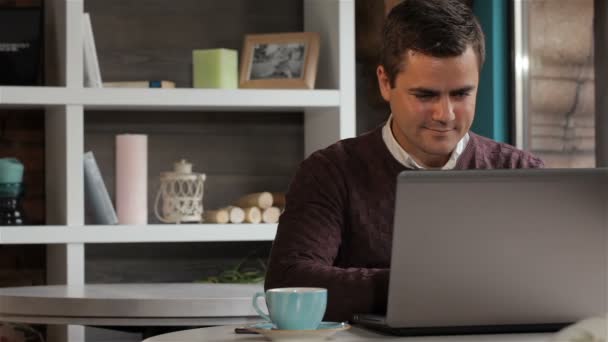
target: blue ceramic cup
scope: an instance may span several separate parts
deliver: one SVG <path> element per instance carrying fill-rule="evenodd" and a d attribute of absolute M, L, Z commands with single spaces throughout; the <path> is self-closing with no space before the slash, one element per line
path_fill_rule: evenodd
<path fill-rule="evenodd" d="M 327 290 L 323 288 L 277 288 L 262 292 L 257 292 L 253 298 L 253 306 L 257 313 L 263 318 L 274 324 L 278 329 L 285 330 L 316 330 L 320 324 L 325 313 L 327 301 Z M 258 306 L 258 297 L 264 297 L 268 308 L 269 314 L 264 313 Z"/>

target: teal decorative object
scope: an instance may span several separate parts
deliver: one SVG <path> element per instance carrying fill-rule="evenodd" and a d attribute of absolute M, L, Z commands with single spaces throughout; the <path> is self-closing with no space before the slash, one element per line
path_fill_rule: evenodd
<path fill-rule="evenodd" d="M 23 188 L 22 184 L 24 167 L 20 161 L 14 158 L 0 158 L 0 225 L 3 226 L 22 225 L 24 222 L 21 205 L 21 196 L 23 192 Z"/>
<path fill-rule="evenodd" d="M 22 183 L 24 167 L 22 163 L 18 160 L 14 158 L 0 158 L 0 183 L 7 184 Z"/>

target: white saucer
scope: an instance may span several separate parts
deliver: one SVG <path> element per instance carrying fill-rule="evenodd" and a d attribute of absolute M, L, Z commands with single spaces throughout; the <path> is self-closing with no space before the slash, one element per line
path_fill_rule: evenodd
<path fill-rule="evenodd" d="M 285 341 L 294 342 L 318 341 L 329 337 L 340 331 L 348 330 L 351 326 L 347 323 L 327 322 L 322 322 L 317 330 L 282 330 L 276 329 L 272 323 L 259 323 L 247 327 L 248 330 L 258 333 L 262 335 L 271 341 L 281 342 Z"/>

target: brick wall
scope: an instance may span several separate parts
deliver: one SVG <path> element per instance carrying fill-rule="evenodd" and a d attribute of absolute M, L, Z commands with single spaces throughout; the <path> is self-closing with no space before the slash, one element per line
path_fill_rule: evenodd
<path fill-rule="evenodd" d="M 594 75 L 593 52 L 593 0 L 529 0 L 530 83 L 529 119 L 531 150 L 542 158 L 548 167 L 593 167 L 595 163 L 594 156 Z"/>
<path fill-rule="evenodd" d="M 43 225 L 45 221 L 45 190 L 44 170 L 45 166 L 44 153 L 44 111 L 30 111 L 2 110 L 0 114 L 0 157 L 14 157 L 20 160 L 24 165 L 24 178 L 25 194 L 23 202 L 23 209 L 27 224 L 36 225 Z M 45 246 L 37 245 L 0 245 L 0 287 L 44 284 L 45 278 Z"/>

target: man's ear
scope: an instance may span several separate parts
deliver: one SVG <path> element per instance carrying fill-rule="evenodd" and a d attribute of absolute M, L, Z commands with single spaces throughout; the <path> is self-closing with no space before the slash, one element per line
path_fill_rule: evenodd
<path fill-rule="evenodd" d="M 391 84 L 390 79 L 385 69 L 381 64 L 377 68 L 377 73 L 376 71 L 380 92 L 385 101 L 390 102 L 391 88 Z"/>
<path fill-rule="evenodd" d="M 403 1 L 404 0 L 384 0 L 385 14 L 385 16 L 389 16 L 388 15 L 392 9 L 394 7 Z"/>

